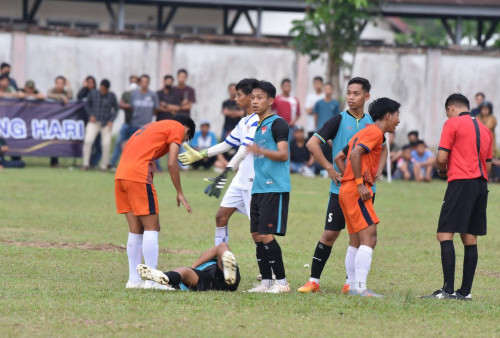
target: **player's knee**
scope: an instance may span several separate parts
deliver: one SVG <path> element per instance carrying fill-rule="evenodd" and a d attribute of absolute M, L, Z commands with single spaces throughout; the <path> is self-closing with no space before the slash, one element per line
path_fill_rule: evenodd
<path fill-rule="evenodd" d="M 223 212 L 218 211 L 215 217 L 216 222 L 217 226 L 223 226 L 227 225 L 228 219 L 228 217 L 222 213 Z"/>
<path fill-rule="evenodd" d="M 321 240 L 321 242 L 329 246 L 332 246 L 338 237 L 340 233 L 339 231 L 330 231 L 326 230 L 328 231 L 324 231 Z"/>

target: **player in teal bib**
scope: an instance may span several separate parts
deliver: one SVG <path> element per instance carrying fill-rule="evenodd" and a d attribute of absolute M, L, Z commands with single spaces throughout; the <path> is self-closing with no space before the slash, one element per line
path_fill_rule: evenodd
<path fill-rule="evenodd" d="M 333 158 L 346 146 L 354 135 L 366 126 L 373 123 L 371 116 L 364 113 L 364 107 L 370 96 L 371 85 L 367 79 L 357 77 L 350 80 L 348 84 L 346 99 L 349 109 L 344 111 L 327 121 L 321 129 L 308 141 L 307 146 L 316 160 L 328 173 L 332 181 L 330 187 L 330 196 L 326 214 L 324 230 L 315 250 L 311 266 L 311 274 L 308 282 L 297 291 L 305 293 L 319 291 L 319 280 L 325 265 L 330 255 L 333 244 L 345 227 L 345 219 L 339 203 L 339 195 L 341 175 L 337 166 L 329 162 L 322 153 L 321 145 L 331 140 Z M 345 262 L 347 271 L 354 268 L 354 260 L 357 250 L 355 245 L 349 245 Z M 385 147 L 381 157 L 381 165 L 379 169 L 379 175 L 382 171 L 388 151 Z M 346 280 L 342 292 L 349 292 L 349 280 Z"/>

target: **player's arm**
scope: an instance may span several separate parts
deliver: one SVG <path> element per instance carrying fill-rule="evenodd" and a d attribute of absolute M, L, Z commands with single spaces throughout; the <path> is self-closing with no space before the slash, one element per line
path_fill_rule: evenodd
<path fill-rule="evenodd" d="M 381 178 L 383 170 L 385 167 L 387 162 L 388 152 L 387 145 L 384 143 L 382 146 L 382 151 L 380 157 L 378 169 L 376 174 L 375 181 L 377 181 Z M 390 168 L 387 168 L 387 170 L 390 170 Z"/>
<path fill-rule="evenodd" d="M 372 198 L 372 196 L 369 190 L 364 183 L 363 179 L 361 163 L 361 159 L 363 155 L 367 152 L 363 146 L 357 145 L 352 150 L 350 156 L 351 165 L 355 179 L 356 185 L 357 183 L 358 192 L 362 200 L 365 201 Z"/>
<path fill-rule="evenodd" d="M 217 246 L 214 246 L 206 251 L 192 264 L 191 268 L 195 268 L 215 258 L 216 258 L 217 252 Z"/>
<path fill-rule="evenodd" d="M 346 159 L 348 154 L 349 146 L 348 144 L 346 147 L 345 147 L 335 156 L 334 161 L 340 171 L 342 175 L 345 173 L 346 165 Z"/>
<path fill-rule="evenodd" d="M 308 149 L 311 153 L 314 158 L 328 173 L 330 178 L 337 184 L 339 184 L 342 177 L 340 173 L 336 171 L 332 163 L 329 162 L 324 155 L 320 145 L 328 142 L 335 137 L 338 131 L 342 117 L 340 114 L 327 121 L 323 127 L 310 138 L 306 145 Z"/>
<path fill-rule="evenodd" d="M 177 160 L 179 149 L 179 145 L 176 143 L 170 143 L 169 153 L 168 166 L 170 176 L 173 184 L 177 192 L 177 206 L 179 207 L 181 202 L 189 213 L 192 212 L 191 208 L 184 195 L 183 192 L 180 179 L 179 166 Z"/>
<path fill-rule="evenodd" d="M 456 132 L 455 128 L 452 122 L 449 120 L 444 123 L 439 144 L 438 151 L 436 158 L 436 167 L 439 177 L 447 177 L 447 168 L 449 153 L 453 146 Z"/>

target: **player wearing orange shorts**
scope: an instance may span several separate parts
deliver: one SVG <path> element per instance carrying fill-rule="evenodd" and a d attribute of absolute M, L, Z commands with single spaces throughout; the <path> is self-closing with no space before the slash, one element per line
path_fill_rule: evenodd
<path fill-rule="evenodd" d="M 191 208 L 184 195 L 182 190 L 177 159 L 180 145 L 193 137 L 195 130 L 195 124 L 191 118 L 184 116 L 177 116 L 172 120 L 166 120 L 150 123 L 143 126 L 132 135 L 125 147 L 115 176 L 115 194 L 117 213 L 125 214 L 129 227 L 129 233 L 127 245 L 127 251 L 129 263 L 129 279 L 125 288 L 153 288 L 162 289 L 166 287 L 149 281 L 142 281 L 136 269 L 138 265 L 142 263 L 142 256 L 146 265 L 156 268 L 158 260 L 158 235 L 160 228 L 158 202 L 156 193 L 153 183 L 153 174 L 155 170 L 155 161 L 169 152 L 168 168 L 170 176 L 177 193 L 177 207 L 181 202 L 190 214 Z"/>
<path fill-rule="evenodd" d="M 347 162 L 338 161 L 338 157 L 343 155 L 342 151 L 336 158 L 336 162 L 343 175 L 339 196 L 339 200 L 346 222 L 351 245 L 358 249 L 354 261 L 354 268 L 347 271 L 349 281 L 355 281 L 349 285 L 349 294 L 370 297 L 383 297 L 366 288 L 367 276 L 370 270 L 373 251 L 376 244 L 377 234 L 376 227 L 379 221 L 374 209 L 372 198 L 373 194 L 372 189 L 379 165 L 381 152 L 385 141 L 384 133 L 394 131 L 399 122 L 399 103 L 387 98 L 379 98 L 369 105 L 369 111 L 374 123 L 367 126 L 352 137 L 349 143 L 347 151 Z"/>

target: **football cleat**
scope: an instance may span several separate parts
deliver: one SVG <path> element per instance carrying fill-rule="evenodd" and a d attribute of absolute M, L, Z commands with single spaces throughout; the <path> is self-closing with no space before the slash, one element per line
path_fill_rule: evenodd
<path fill-rule="evenodd" d="M 133 283 L 129 280 L 126 284 L 126 289 L 142 289 L 146 288 L 144 284 L 145 284 L 145 281 L 142 281 L 142 280 L 136 283 Z"/>
<path fill-rule="evenodd" d="M 385 296 L 378 294 L 369 289 L 366 289 L 359 293 L 358 294 L 359 296 L 364 297 L 385 298 Z"/>
<path fill-rule="evenodd" d="M 274 281 L 270 288 L 266 291 L 264 292 L 269 293 L 283 293 L 290 292 L 291 290 L 288 283 L 285 285 L 283 285 L 275 281 Z"/>
<path fill-rule="evenodd" d="M 439 289 L 430 295 L 426 295 L 419 297 L 423 299 L 429 298 L 440 299 L 455 299 L 457 298 L 456 293 L 451 294 L 446 292 L 442 289 Z"/>
<path fill-rule="evenodd" d="M 266 285 L 262 283 L 260 283 L 256 285 L 251 289 L 244 292 L 253 293 L 264 293 L 268 291 L 272 285 Z"/>
<path fill-rule="evenodd" d="M 349 283 L 348 285 L 347 283 L 343 285 L 341 292 L 342 294 L 346 294 L 349 293 Z"/>
<path fill-rule="evenodd" d="M 168 277 L 161 271 L 152 268 L 148 266 L 143 264 L 139 264 L 137 267 L 137 270 L 142 279 L 145 280 L 152 281 L 162 285 L 168 285 L 169 281 Z"/>
<path fill-rule="evenodd" d="M 472 299 L 471 294 L 464 296 L 458 290 L 453 294 L 455 297 L 455 299 L 465 301 L 471 301 Z"/>
<path fill-rule="evenodd" d="M 229 251 L 225 251 L 223 254 L 221 259 L 223 268 L 224 278 L 225 282 L 229 285 L 234 285 L 236 281 L 237 269 L 238 268 L 237 264 L 236 259 L 233 253 Z"/>
<path fill-rule="evenodd" d="M 311 281 L 308 281 L 306 284 L 296 290 L 301 293 L 314 293 L 319 292 L 320 288 L 319 284 L 315 282 Z"/>

